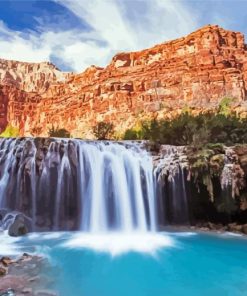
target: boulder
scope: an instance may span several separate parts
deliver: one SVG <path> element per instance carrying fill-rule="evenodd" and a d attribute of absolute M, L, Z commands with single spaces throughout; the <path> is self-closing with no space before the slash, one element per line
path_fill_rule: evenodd
<path fill-rule="evenodd" d="M 0 296 L 15 296 L 16 295 L 13 289 L 7 289 L 6 291 L 2 292 L 0 292 Z"/>
<path fill-rule="evenodd" d="M 28 222 L 29 222 L 24 215 L 20 214 L 16 216 L 12 223 L 9 227 L 8 229 L 8 233 L 9 235 L 14 237 L 21 236 L 26 234 L 31 230 L 30 226 Z"/>
<path fill-rule="evenodd" d="M 208 222 L 208 228 L 211 230 L 215 230 L 216 228 L 214 223 L 210 222 Z"/>
<path fill-rule="evenodd" d="M 13 263 L 12 259 L 8 257 L 2 257 L 0 260 L 0 264 L 1 262 L 3 266 L 6 267 Z"/>
<path fill-rule="evenodd" d="M 244 224 L 242 227 L 242 232 L 247 235 L 247 224 Z"/>
<path fill-rule="evenodd" d="M 0 266 L 0 277 L 3 276 L 5 276 L 7 273 L 7 269 L 3 267 Z"/>
<path fill-rule="evenodd" d="M 228 230 L 232 232 L 242 232 L 242 225 L 238 225 L 237 223 L 232 223 L 228 224 Z"/>

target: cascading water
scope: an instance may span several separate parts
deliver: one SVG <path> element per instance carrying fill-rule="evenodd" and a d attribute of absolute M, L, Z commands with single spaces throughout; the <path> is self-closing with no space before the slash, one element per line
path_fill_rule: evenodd
<path fill-rule="evenodd" d="M 206 186 L 203 179 L 197 178 L 191 169 L 186 148 L 167 145 L 161 145 L 154 155 L 146 151 L 150 146 L 146 143 L 129 142 L 87 141 L 76 139 L 21 138 L 19 139 L 0 139 L 0 228 L 11 230 L 15 235 L 17 225 L 21 232 L 26 233 L 25 225 L 31 231 L 81 230 L 88 235 L 102 233 L 116 232 L 130 234 L 153 232 L 162 229 L 164 225 L 180 225 L 189 224 L 197 219 L 204 219 L 204 205 L 198 195 L 202 195 L 210 203 L 210 194 L 214 193 L 216 197 L 214 201 L 220 209 L 227 210 L 234 207 L 234 197 L 243 186 L 243 173 L 240 169 L 236 175 L 235 155 L 232 148 L 227 148 L 225 154 L 225 162 L 220 177 L 208 177 Z M 197 208 L 199 213 L 197 217 Z"/>
<path fill-rule="evenodd" d="M 5 208 L 23 213 L 32 219 L 32 230 L 82 230 L 88 232 L 106 232 L 111 230 L 124 232 L 139 231 L 143 232 L 156 230 L 156 211 L 152 159 L 146 151 L 142 149 L 138 143 L 104 142 L 83 141 L 74 139 L 28 139 L 0 139 L 0 208 Z"/>
<path fill-rule="evenodd" d="M 155 166 L 154 173 L 157 181 L 156 184 L 156 191 L 157 201 L 159 212 L 158 219 L 161 226 L 165 224 L 189 224 L 188 199 L 187 194 L 186 181 L 187 167 L 188 167 L 186 154 L 185 156 L 184 151 L 184 146 L 179 147 L 167 145 L 163 145 L 158 158 L 158 161 Z"/>

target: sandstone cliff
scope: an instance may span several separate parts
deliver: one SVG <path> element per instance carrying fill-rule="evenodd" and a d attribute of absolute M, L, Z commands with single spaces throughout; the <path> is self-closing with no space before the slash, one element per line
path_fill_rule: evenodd
<path fill-rule="evenodd" d="M 22 90 L 29 92 L 38 92 L 38 93 L 46 91 L 49 87 L 51 83 L 56 82 L 64 82 L 72 74 L 68 73 L 64 73 L 57 69 L 56 66 L 51 63 L 47 62 L 37 63 L 31 63 L 21 62 L 9 60 L 0 59 L 0 84 L 5 85 L 13 85 Z"/>
<path fill-rule="evenodd" d="M 47 135 L 48 130 L 52 125 L 69 130 L 73 136 L 82 136 L 91 137 L 90 127 L 100 120 L 112 121 L 119 132 L 134 124 L 135 120 L 156 116 L 160 118 L 176 116 L 183 108 L 190 106 L 194 113 L 216 108 L 222 97 L 229 96 L 237 98 L 233 108 L 243 116 L 247 116 L 247 105 L 245 101 L 247 96 L 247 47 L 245 43 L 243 34 L 225 30 L 217 26 L 208 25 L 185 37 L 161 44 L 142 51 L 117 54 L 106 68 L 91 66 L 81 74 L 63 73 L 50 63 L 32 64 L 0 60 L 0 126 L 2 130 L 8 124 L 19 127 L 22 135 Z"/>

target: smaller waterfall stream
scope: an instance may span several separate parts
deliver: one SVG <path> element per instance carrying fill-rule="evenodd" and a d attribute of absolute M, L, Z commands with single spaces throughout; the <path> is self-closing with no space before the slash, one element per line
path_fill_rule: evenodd
<path fill-rule="evenodd" d="M 179 147 L 167 145 L 163 145 L 162 149 L 160 152 L 160 157 L 155 167 L 154 172 L 157 181 L 156 186 L 157 203 L 159 210 L 159 224 L 163 225 L 166 224 L 189 224 L 189 220 L 188 201 L 186 183 L 186 175 L 185 175 L 187 164 L 187 160 L 184 154 L 184 147 Z"/>

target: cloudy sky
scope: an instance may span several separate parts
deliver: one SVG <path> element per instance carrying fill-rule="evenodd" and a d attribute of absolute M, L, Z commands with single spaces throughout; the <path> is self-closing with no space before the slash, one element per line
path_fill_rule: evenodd
<path fill-rule="evenodd" d="M 185 35 L 207 24 L 218 24 L 227 29 L 244 32 L 247 36 L 246 20 L 247 16 L 247 0 L 125 0 L 29 0 L 25 1 L 19 0 L 0 0 L 0 58 L 33 62 L 50 61 L 54 63 L 62 70 L 80 72 L 92 64 L 101 66 L 105 66 L 116 52 L 137 50 L 149 47 L 159 43 Z"/>

